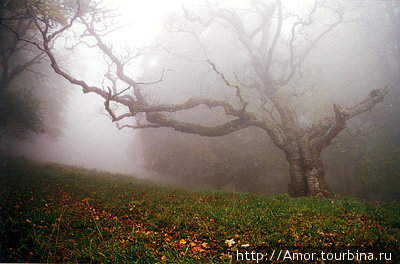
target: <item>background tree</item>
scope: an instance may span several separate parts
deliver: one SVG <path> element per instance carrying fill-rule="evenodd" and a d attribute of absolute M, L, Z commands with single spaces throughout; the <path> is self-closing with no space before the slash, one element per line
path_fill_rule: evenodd
<path fill-rule="evenodd" d="M 1 39 L 0 46 L 0 62 L 1 66 L 0 75 L 0 127 L 2 134 L 14 137 L 26 137 L 32 132 L 36 133 L 45 132 L 50 135 L 56 137 L 61 134 L 61 126 L 63 118 L 61 114 L 68 94 L 66 87 L 68 84 L 65 80 L 54 74 L 49 67 L 48 61 L 45 53 L 37 49 L 31 42 L 37 41 L 39 36 L 31 18 L 25 11 L 25 1 L 0 1 L 0 35 Z"/>
<path fill-rule="evenodd" d="M 135 129 L 168 127 L 181 132 L 197 134 L 201 136 L 216 137 L 223 136 L 248 127 L 258 127 L 268 134 L 275 146 L 283 151 L 289 164 L 290 177 L 289 192 L 291 196 L 330 196 L 331 192 L 327 185 L 320 156 L 323 149 L 330 145 L 332 140 L 345 128 L 348 120 L 368 111 L 381 101 L 389 91 L 388 87 L 372 90 L 364 100 L 351 107 L 343 108 L 338 105 L 333 105 L 334 114 L 311 124 L 300 123 L 297 104 L 301 102 L 298 98 L 303 87 L 296 87 L 295 79 L 301 75 L 304 62 L 318 43 L 338 26 L 347 21 L 342 4 L 315 1 L 308 9 L 306 14 L 293 14 L 283 7 L 281 1 L 252 1 L 238 9 L 207 3 L 193 10 L 184 9 L 185 18 L 194 26 L 187 29 L 183 24 L 183 30 L 192 32 L 195 40 L 199 42 L 206 63 L 213 73 L 230 92 L 223 97 L 200 97 L 184 98 L 185 101 L 168 103 L 157 103 L 149 99 L 149 84 L 137 81 L 138 77 L 128 73 L 131 57 L 123 57 L 108 45 L 106 35 L 111 31 L 105 13 L 95 8 L 83 13 L 78 0 L 75 11 L 68 14 L 68 22 L 55 26 L 40 3 L 27 2 L 27 12 L 31 17 L 42 38 L 41 43 L 36 43 L 37 48 L 46 53 L 55 72 L 74 84 L 82 87 L 84 93 L 95 93 L 104 98 L 105 108 L 115 123 L 133 117 L 135 121 L 131 123 L 119 124 L 120 128 L 131 128 Z M 78 35 L 76 45 L 85 44 L 90 47 L 95 46 L 101 50 L 108 65 L 103 86 L 89 85 L 86 81 L 76 78 L 61 68 L 53 50 L 54 42 L 60 34 L 67 34 L 84 29 Z M 247 56 L 246 64 L 232 74 L 225 74 L 212 59 L 207 44 L 203 42 L 205 36 L 216 29 L 233 31 L 235 38 L 223 40 L 242 49 L 242 54 Z M 204 124 L 178 119 L 175 113 L 195 110 L 202 106 L 212 109 L 221 109 L 226 116 L 222 121 L 211 124 Z M 71 28 L 76 23 L 80 23 L 82 27 Z"/>

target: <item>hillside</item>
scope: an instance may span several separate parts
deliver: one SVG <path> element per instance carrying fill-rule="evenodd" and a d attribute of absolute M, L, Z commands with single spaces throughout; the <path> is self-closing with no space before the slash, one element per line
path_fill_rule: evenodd
<path fill-rule="evenodd" d="M 191 191 L 158 185 L 128 176 L 54 164 L 45 164 L 22 159 L 12 159 L 8 168 L 0 168 L 0 262 L 53 262 L 106 263 L 235 263 L 238 258 L 255 263 L 262 257 L 265 263 L 301 263 L 293 260 L 293 256 L 307 263 L 323 263 L 321 259 L 337 256 L 346 259 L 350 256 L 364 258 L 374 257 L 375 263 L 400 263 L 400 203 L 374 203 L 345 198 L 341 199 L 291 198 L 287 196 L 276 196 L 272 197 L 250 194 L 203 191 Z M 315 253 L 313 261 L 306 261 L 307 254 Z M 380 258 L 391 257 L 391 261 L 375 261 Z"/>

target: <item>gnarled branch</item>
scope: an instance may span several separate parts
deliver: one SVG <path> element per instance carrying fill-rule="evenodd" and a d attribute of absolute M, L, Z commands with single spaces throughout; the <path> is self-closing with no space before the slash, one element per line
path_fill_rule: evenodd
<path fill-rule="evenodd" d="M 384 97 L 389 93 L 389 87 L 385 86 L 384 88 L 372 90 L 366 99 L 360 103 L 352 107 L 346 109 L 342 109 L 338 106 L 334 105 L 335 117 L 331 117 L 325 118 L 320 120 L 317 125 L 314 125 L 308 133 L 309 138 L 312 139 L 312 145 L 329 145 L 331 140 L 337 136 L 346 126 L 346 121 L 358 115 L 368 111 L 372 109 L 379 102 L 383 101 Z"/>

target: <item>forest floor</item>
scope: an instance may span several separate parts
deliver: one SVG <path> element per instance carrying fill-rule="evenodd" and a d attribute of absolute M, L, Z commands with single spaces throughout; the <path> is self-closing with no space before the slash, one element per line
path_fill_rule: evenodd
<path fill-rule="evenodd" d="M 400 203 L 375 203 L 346 198 L 337 199 L 291 198 L 285 195 L 274 196 L 210 191 L 192 191 L 171 187 L 162 186 L 128 176 L 54 164 L 40 163 L 22 159 L 10 159 L 8 168 L 0 168 L 0 262 L 39 262 L 120 263 L 238 263 L 311 263 L 334 263 L 330 259 L 343 259 L 335 263 L 349 263 L 344 260 L 357 263 L 373 258 L 369 263 L 400 263 Z"/>

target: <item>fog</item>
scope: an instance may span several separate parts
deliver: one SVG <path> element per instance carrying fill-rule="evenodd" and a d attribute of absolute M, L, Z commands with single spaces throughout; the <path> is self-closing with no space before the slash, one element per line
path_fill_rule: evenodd
<path fill-rule="evenodd" d="M 54 162 L 71 165 L 125 173 L 133 173 L 136 166 L 132 158 L 135 154 L 135 147 L 133 143 L 134 135 L 131 131 L 120 131 L 110 122 L 109 118 L 101 114 L 101 101 L 93 95 L 83 96 L 80 91 L 73 91 L 68 101 L 68 107 L 64 115 L 65 119 L 62 128 L 63 135 L 58 138 L 52 138 L 45 134 L 35 136 L 33 139 L 28 140 L 2 139 L 2 150 L 6 149 L 11 155 L 24 156 L 41 161 Z"/>
<path fill-rule="evenodd" d="M 185 20 L 182 5 L 195 18 L 204 16 L 204 21 L 208 20 L 207 5 L 199 5 L 197 1 L 100 1 L 102 7 L 114 10 L 117 15 L 110 30 L 115 30 L 103 38 L 119 58 L 139 51 L 139 55 L 126 63 L 125 72 L 137 82 L 153 82 L 143 86 L 143 94 L 147 101 L 156 104 L 182 104 L 191 97 L 214 98 L 228 102 L 238 108 L 240 102 L 235 101 L 235 91 L 227 85 L 205 59 L 212 61 L 219 71 L 232 82 L 261 85 L 251 66 L 251 57 L 235 31 L 225 22 L 216 22 L 204 27 L 197 21 Z M 279 96 L 290 97 L 300 124 L 305 127 L 310 127 L 322 118 L 334 115 L 333 103 L 348 109 L 366 99 L 372 90 L 390 86 L 390 93 L 384 101 L 359 119 L 348 121 L 348 131 L 358 129 L 367 124 L 374 128 L 368 139 L 358 144 L 365 144 L 367 150 L 359 150 L 360 158 L 350 163 L 352 180 L 355 176 L 355 165 L 359 165 L 373 147 L 368 142 L 378 141 L 379 134 L 387 130 L 398 131 L 400 127 L 395 123 L 399 100 L 399 39 L 391 29 L 398 28 L 399 20 L 377 21 L 390 16 L 391 7 L 394 11 L 393 19 L 399 19 L 399 8 L 394 3 L 392 7 L 378 1 L 369 1 L 363 4 L 358 2 L 342 3 L 344 22 L 317 41 L 292 79 L 281 89 Z M 4 156 L 23 156 L 40 161 L 53 162 L 88 168 L 129 174 L 139 177 L 150 177 L 165 181 L 170 178 L 172 182 L 182 185 L 221 189 L 262 192 L 258 189 L 241 189 L 239 181 L 224 176 L 224 183 L 212 183 L 205 172 L 172 160 L 171 155 L 182 152 L 182 142 L 199 141 L 192 146 L 215 144 L 226 139 L 228 147 L 243 139 L 248 143 L 256 139 L 269 146 L 271 160 L 285 160 L 283 152 L 277 148 L 267 136 L 258 138 L 253 130 L 231 134 L 236 138 L 212 139 L 195 136 L 191 138 L 183 138 L 181 143 L 172 143 L 172 138 L 187 137 L 184 133 L 174 132 L 172 128 L 136 130 L 127 128 L 119 130 L 104 108 L 105 99 L 94 93 L 82 94 L 82 88 L 63 80 L 61 84 L 68 89 L 61 113 L 63 122 L 58 126 L 61 132 L 58 136 L 49 135 L 46 131 L 18 139 L 7 133 L 0 138 L 0 153 Z M 299 36 L 291 40 L 291 30 L 296 17 L 290 18 L 291 13 L 306 18 L 315 1 L 283 1 L 284 15 L 289 16 L 283 27 L 270 71 L 272 77 L 278 80 L 284 69 L 289 67 L 285 62 L 290 56 L 289 42 L 295 43 L 299 54 L 305 53 L 313 39 L 335 22 L 338 2 L 322 1 L 310 26 L 299 32 Z M 104 91 L 113 84 L 104 76 L 107 71 L 107 62 L 103 51 L 80 44 L 72 50 L 64 48 L 78 41 L 71 32 L 82 35 L 82 25 L 74 25 L 54 44 L 54 51 L 63 70 L 92 86 L 103 87 Z M 346 145 L 346 151 L 334 152 L 341 143 L 334 143 L 323 156 L 327 169 L 328 182 L 336 192 L 356 195 L 361 191 L 356 180 L 350 183 L 352 187 L 344 192 L 336 178 L 346 178 L 334 164 L 339 154 L 350 160 L 351 145 Z M 232 120 L 232 116 L 224 117 L 224 110 L 199 106 L 179 115 L 171 112 L 170 116 L 184 122 L 194 122 L 211 127 Z M 243 18 L 244 26 L 250 30 L 261 19 L 246 9 L 256 6 L 257 1 L 211 1 L 210 5 L 217 3 L 222 7 L 235 9 Z M 263 180 L 264 188 L 272 182 L 278 187 L 270 192 L 287 192 L 285 188 L 290 176 L 286 165 L 271 163 Z M 247 108 L 260 116 L 261 102 L 257 101 L 258 91 L 249 89 L 243 96 L 248 102 Z M 270 25 L 271 30 L 266 43 L 271 44 L 278 23 L 273 19 Z M 133 119 L 123 119 L 118 125 L 140 124 Z M 124 113 L 125 106 L 114 104 L 114 111 L 118 114 Z M 129 86 L 117 79 L 118 92 Z M 45 101 L 57 100 L 53 95 L 40 97 Z M 260 159 L 256 158 L 249 163 L 259 167 Z M 244 182 L 254 172 L 244 172 Z M 52 73 L 49 80 L 63 78 Z M 43 103 L 43 111 L 53 112 Z M 171 175 L 179 173 L 183 174 L 175 179 Z M 254 41 L 263 41 L 256 34 Z M 209 159 L 210 151 L 202 159 Z M 168 168 L 163 167 L 164 162 L 170 164 Z M 117 70 L 113 69 L 110 73 L 116 75 Z M 234 166 L 226 161 L 227 167 Z M 197 33 L 197 39 L 190 34 Z M 387 122 L 378 124 L 384 118 Z M 344 138 L 346 133 L 339 134 Z M 162 144 L 170 145 L 161 148 Z"/>

